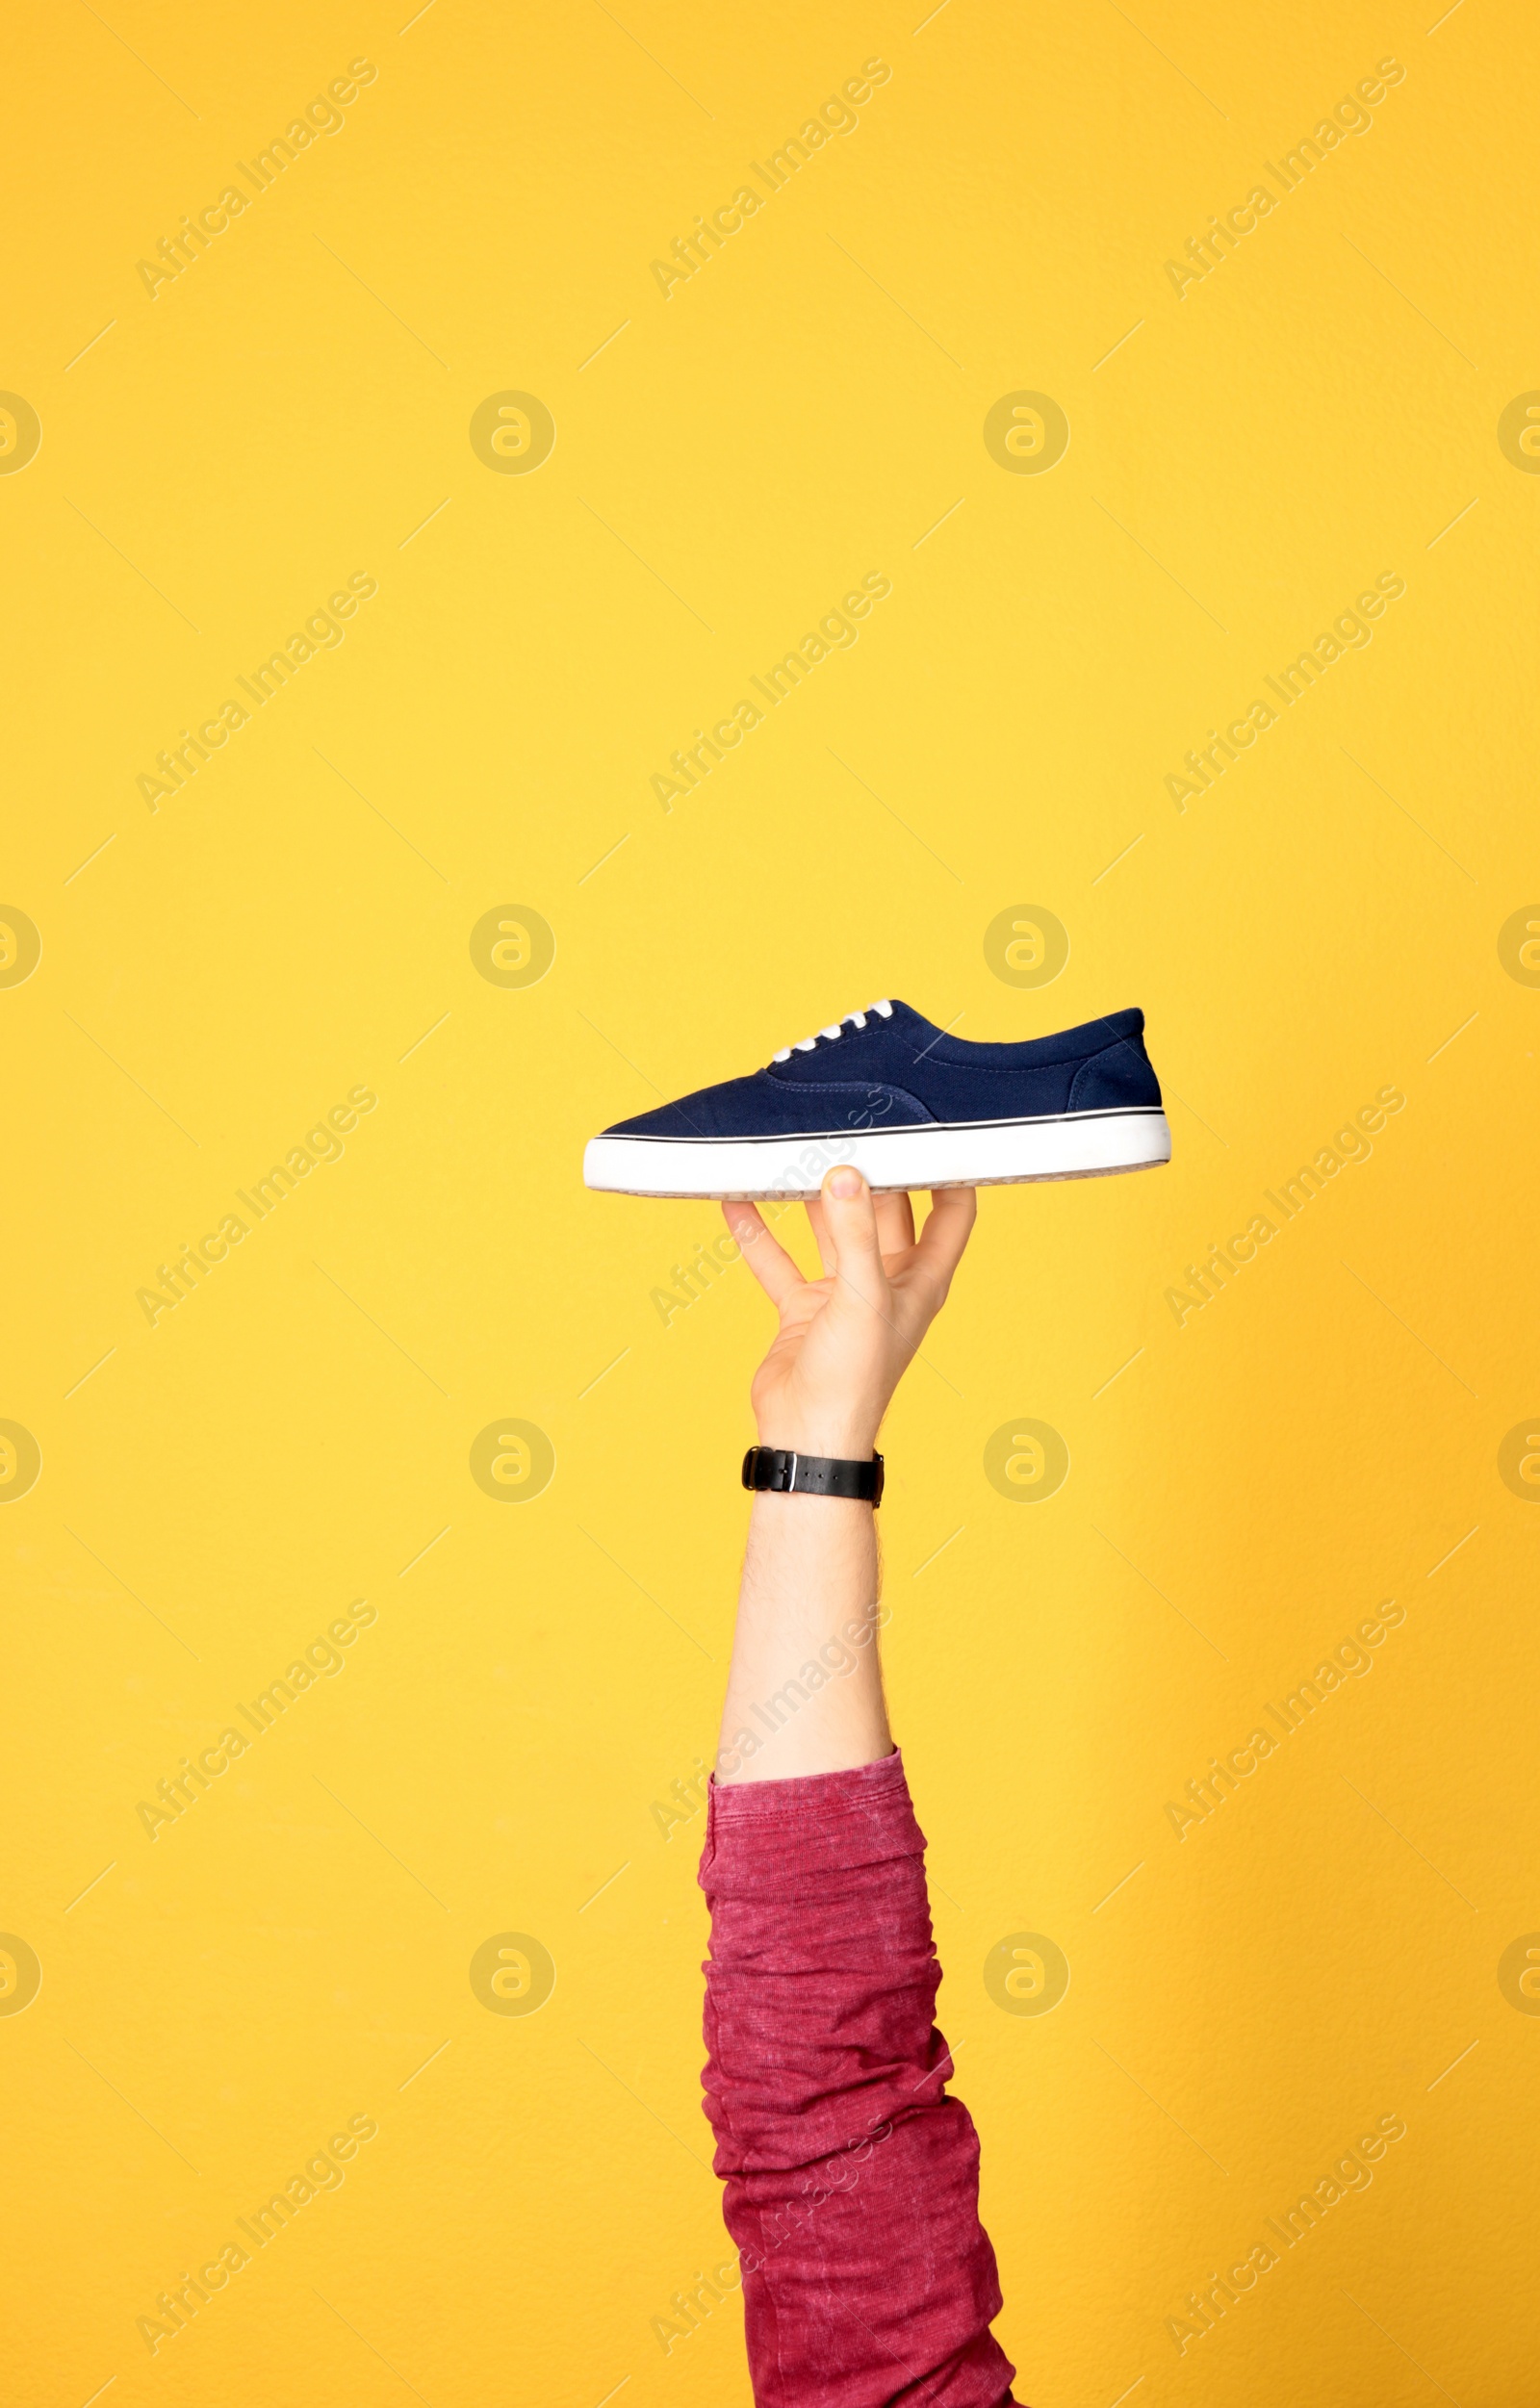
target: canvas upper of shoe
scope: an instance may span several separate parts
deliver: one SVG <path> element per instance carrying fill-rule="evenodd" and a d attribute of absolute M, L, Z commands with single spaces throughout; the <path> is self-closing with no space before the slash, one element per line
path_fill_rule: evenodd
<path fill-rule="evenodd" d="M 1047 1037 L 1016 1043 L 975 1043 L 953 1037 L 899 1000 L 872 1007 L 783 1050 L 761 1071 L 708 1087 L 615 1125 L 606 1136 L 706 1140 L 846 1134 L 854 1130 L 992 1121 L 1070 1114 L 1159 1110 L 1162 1092 L 1142 1042 L 1143 1013 L 1128 1009 Z"/>

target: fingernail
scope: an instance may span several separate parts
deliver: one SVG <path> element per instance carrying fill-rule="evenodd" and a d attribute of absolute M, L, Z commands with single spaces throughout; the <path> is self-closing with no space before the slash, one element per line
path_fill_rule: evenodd
<path fill-rule="evenodd" d="M 860 1194 L 862 1184 L 860 1174 L 853 1167 L 848 1166 L 837 1169 L 830 1175 L 829 1184 L 830 1193 L 842 1198 L 851 1198 Z"/>

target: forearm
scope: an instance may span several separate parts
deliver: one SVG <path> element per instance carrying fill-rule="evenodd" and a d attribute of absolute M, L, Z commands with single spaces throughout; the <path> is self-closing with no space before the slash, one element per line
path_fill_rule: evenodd
<path fill-rule="evenodd" d="M 781 1779 L 857 1768 L 891 1754 L 879 1660 L 878 1556 L 874 1511 L 867 1503 L 839 1499 L 762 1493 L 753 1506 L 717 1762 L 718 1780 L 728 1783 Z"/>

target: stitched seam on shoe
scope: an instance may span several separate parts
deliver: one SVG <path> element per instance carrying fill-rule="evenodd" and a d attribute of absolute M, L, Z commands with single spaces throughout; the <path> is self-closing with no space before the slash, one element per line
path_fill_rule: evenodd
<path fill-rule="evenodd" d="M 801 1081 L 776 1077 L 773 1083 L 777 1090 L 800 1096 L 887 1093 L 911 1105 L 927 1121 L 934 1121 L 936 1116 L 919 1097 L 889 1080 L 874 1079 L 866 1081 Z M 770 1072 L 760 1074 L 769 1078 Z"/>
<path fill-rule="evenodd" d="M 1115 1041 L 1082 1063 L 1070 1086 L 1067 1108 L 1072 1111 L 1075 1107 L 1076 1090 L 1087 1074 L 1100 1064 L 1104 1065 L 1108 1055 L 1123 1052 L 1135 1053 L 1130 1039 L 1125 1038 Z M 1139 1057 L 1135 1055 L 1136 1068 Z"/>
<path fill-rule="evenodd" d="M 1057 1062 L 1017 1067 L 985 1065 L 951 1062 L 936 1055 L 926 1056 L 939 1066 L 971 1076 L 1017 1079 L 1041 1077 L 1047 1073 L 1066 1070 L 1076 1065 L 1082 1067 L 1098 1057 L 1093 1056 L 1068 1057 Z M 1114 1043 L 1127 1043 L 1125 1038 Z M 1113 1050 L 1105 1046 L 1098 1051 Z"/>

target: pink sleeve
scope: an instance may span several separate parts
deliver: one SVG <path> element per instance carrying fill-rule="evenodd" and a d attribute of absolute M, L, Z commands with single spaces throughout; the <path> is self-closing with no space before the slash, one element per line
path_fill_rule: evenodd
<path fill-rule="evenodd" d="M 923 1867 L 923 1843 L 898 1754 L 856 1771 L 721 1787 L 713 1782 L 700 1880 L 712 1913 L 706 2014 L 706 2112 L 713 2127 L 728 2227 L 741 2256 L 750 2369 L 758 2408 L 892 2408 L 892 2403 L 1009 2408 L 1014 2369 L 988 2328 L 1002 2305 L 993 2252 L 978 2217 L 978 2139 L 966 2109 L 944 2089 L 949 2052 L 932 2018 L 938 1981 Z"/>

